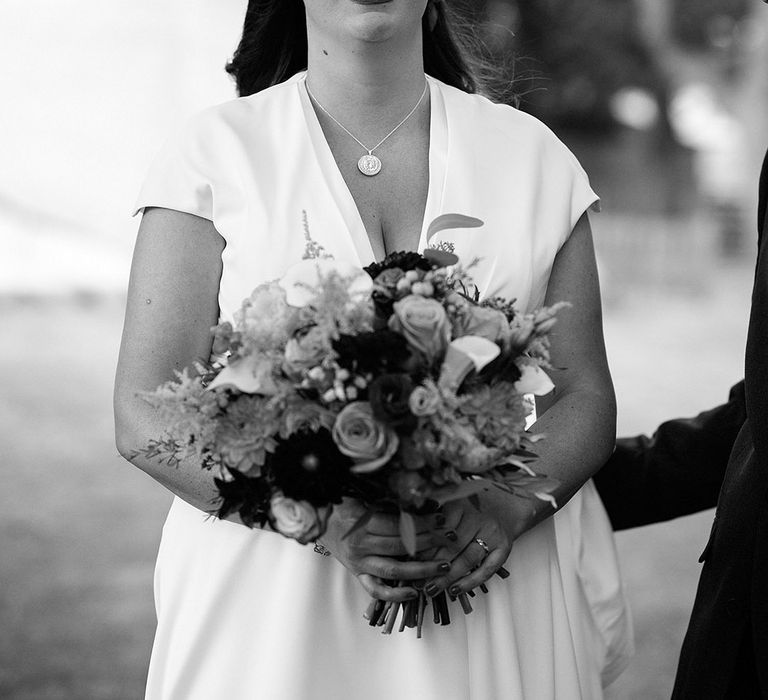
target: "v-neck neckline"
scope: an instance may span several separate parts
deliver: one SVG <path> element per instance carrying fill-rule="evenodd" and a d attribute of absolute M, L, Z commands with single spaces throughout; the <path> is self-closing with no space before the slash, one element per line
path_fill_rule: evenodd
<path fill-rule="evenodd" d="M 364 265 L 377 259 L 357 204 L 337 164 L 310 99 L 306 87 L 306 71 L 298 76 L 297 89 L 307 129 L 318 165 L 335 204 L 344 220 L 358 256 L 360 265 Z M 429 178 L 426 200 L 417 248 L 418 253 L 423 251 L 427 244 L 426 235 L 430 222 L 441 213 L 443 193 L 445 188 L 446 166 L 448 150 L 448 132 L 445 106 L 437 81 L 426 75 L 430 93 L 430 131 L 428 160 Z"/>

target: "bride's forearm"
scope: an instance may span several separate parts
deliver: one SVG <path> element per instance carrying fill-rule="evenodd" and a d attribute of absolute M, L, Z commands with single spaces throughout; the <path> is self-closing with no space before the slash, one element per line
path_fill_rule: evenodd
<path fill-rule="evenodd" d="M 116 443 L 118 451 L 126 460 L 143 471 L 175 495 L 202 511 L 209 513 L 216 512 L 218 495 L 213 479 L 213 473 L 202 469 L 191 460 L 182 460 L 172 465 L 160 457 L 148 458 L 144 452 L 152 440 L 162 438 L 163 428 L 158 422 L 153 408 L 139 399 L 128 398 L 123 401 L 116 399 L 115 410 Z M 240 522 L 239 516 L 228 519 Z"/>
<path fill-rule="evenodd" d="M 580 389 L 567 392 L 555 400 L 530 429 L 532 433 L 543 436 L 542 440 L 536 443 L 535 452 L 539 456 L 532 466 L 534 470 L 558 480 L 560 484 L 553 494 L 560 508 L 597 472 L 610 456 L 614 448 L 616 432 L 616 414 L 615 399 L 611 386 L 604 389 Z"/>
<path fill-rule="evenodd" d="M 186 461 L 173 466 L 142 454 L 151 441 L 162 438 L 165 431 L 155 409 L 139 397 L 140 392 L 150 392 L 174 377 L 174 372 L 193 367 L 195 362 L 210 357 L 212 345 L 211 328 L 219 319 L 218 292 L 222 268 L 221 253 L 225 244 L 211 221 L 189 214 L 162 208 L 148 208 L 143 215 L 135 248 L 127 297 L 125 322 L 116 375 L 114 397 L 116 440 L 119 453 L 182 499 L 206 513 L 215 510 L 216 491 L 212 474 Z"/>
<path fill-rule="evenodd" d="M 556 479 L 560 483 L 552 494 L 559 508 L 563 507 L 588 479 L 596 473 L 612 453 L 615 437 L 615 402 L 612 392 L 581 390 L 561 395 L 531 428 L 531 433 L 543 435 L 543 439 L 537 443 L 535 450 L 538 458 L 531 466 L 536 472 Z M 481 496 L 483 507 L 493 512 L 511 538 L 515 539 L 556 512 L 550 504 L 537 498 L 521 498 L 494 488 Z"/>

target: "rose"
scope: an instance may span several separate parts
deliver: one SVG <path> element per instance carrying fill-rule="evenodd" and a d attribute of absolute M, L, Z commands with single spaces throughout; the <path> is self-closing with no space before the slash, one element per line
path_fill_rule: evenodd
<path fill-rule="evenodd" d="M 410 411 L 409 398 L 413 388 L 413 382 L 407 374 L 383 374 L 373 380 L 369 386 L 369 401 L 375 417 L 400 432 L 406 433 L 412 431 L 416 426 L 416 416 Z"/>
<path fill-rule="evenodd" d="M 286 343 L 282 367 L 286 374 L 293 378 L 300 377 L 303 372 L 319 364 L 328 353 L 331 348 L 327 334 L 317 326 L 313 326 L 302 334 L 294 336 Z"/>
<path fill-rule="evenodd" d="M 277 491 L 270 500 L 270 520 L 273 528 L 283 536 L 296 540 L 302 544 L 315 540 L 321 536 L 325 531 L 331 508 L 317 508 L 306 501 L 297 501 L 286 497 L 281 493 Z"/>
<path fill-rule="evenodd" d="M 411 346 L 425 355 L 428 361 L 432 362 L 443 355 L 450 339 L 450 325 L 445 311 L 441 303 L 436 300 L 415 295 L 409 295 L 393 304 L 394 315 L 389 319 L 389 327 L 393 330 L 402 334 Z"/>
<path fill-rule="evenodd" d="M 485 338 L 493 342 L 503 343 L 510 334 L 509 324 L 504 313 L 498 310 L 474 305 L 470 305 L 458 324 L 454 324 L 454 337 L 460 337 L 466 335 L 473 335 Z"/>
<path fill-rule="evenodd" d="M 367 473 L 375 471 L 388 462 L 397 450 L 399 442 L 397 435 L 391 428 L 375 419 L 370 403 L 357 401 L 349 404 L 337 416 L 332 432 L 333 438 L 340 451 L 357 462 L 351 471 L 358 473 Z"/>
<path fill-rule="evenodd" d="M 425 386 L 421 385 L 414 388 L 409 397 L 409 407 L 411 412 L 418 417 L 423 417 L 435 414 L 440 404 L 440 396 L 436 386 Z"/>
<path fill-rule="evenodd" d="M 455 293 L 449 296 L 447 303 L 452 304 L 456 310 L 452 319 L 452 330 L 454 338 L 470 335 L 482 337 L 493 342 L 502 343 L 510 336 L 509 323 L 504 313 L 496 309 L 480 306 L 469 301 Z"/>

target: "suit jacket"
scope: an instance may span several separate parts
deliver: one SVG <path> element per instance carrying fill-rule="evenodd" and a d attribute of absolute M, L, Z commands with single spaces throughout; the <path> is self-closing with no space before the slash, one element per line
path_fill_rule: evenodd
<path fill-rule="evenodd" d="M 761 173 L 758 215 L 758 254 L 747 342 L 744 381 L 732 388 L 728 403 L 693 418 L 670 421 L 662 425 L 652 440 L 642 437 L 619 440 L 616 452 L 595 480 L 615 528 L 631 527 L 685 515 L 717 504 L 711 535 L 701 559 L 704 563 L 690 622 L 680 657 L 673 698 L 700 700 L 768 698 L 768 239 L 766 215 L 768 196 L 768 153 Z"/>

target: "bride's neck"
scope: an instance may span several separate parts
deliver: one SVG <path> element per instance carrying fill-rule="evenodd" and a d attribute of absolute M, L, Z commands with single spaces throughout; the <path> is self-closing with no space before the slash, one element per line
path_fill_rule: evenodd
<path fill-rule="evenodd" d="M 391 120 L 411 108 L 424 89 L 424 73 L 421 36 L 416 40 L 394 46 L 389 42 L 343 46 L 323 44 L 309 40 L 307 80 L 313 95 L 339 120 L 361 125 L 371 121 L 378 123 Z"/>

